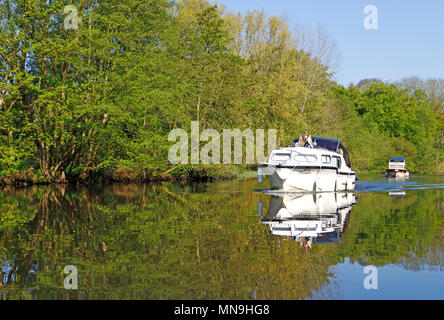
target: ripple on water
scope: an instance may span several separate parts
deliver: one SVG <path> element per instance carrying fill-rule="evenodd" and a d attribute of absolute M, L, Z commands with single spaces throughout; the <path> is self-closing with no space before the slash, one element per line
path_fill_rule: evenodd
<path fill-rule="evenodd" d="M 440 189 L 444 188 L 444 176 L 413 176 L 408 179 L 389 179 L 382 176 L 375 177 L 368 177 L 359 181 L 356 186 L 356 193 L 381 192 L 407 190 L 419 190 L 436 189 Z"/>

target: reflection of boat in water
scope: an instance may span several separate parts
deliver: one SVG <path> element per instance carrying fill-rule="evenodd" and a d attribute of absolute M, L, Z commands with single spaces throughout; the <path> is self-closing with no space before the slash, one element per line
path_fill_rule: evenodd
<path fill-rule="evenodd" d="M 309 147 L 303 146 L 296 144 L 288 148 L 273 150 L 268 161 L 260 166 L 264 173 L 269 176 L 270 184 L 273 190 L 279 190 L 299 192 L 330 192 L 351 191 L 355 189 L 356 177 L 356 173 L 351 168 L 348 152 L 340 141 L 336 139 L 319 138 L 315 137 Z"/>
<path fill-rule="evenodd" d="M 389 164 L 388 168 L 386 172 L 386 176 L 390 178 L 402 179 L 409 178 L 410 174 L 408 170 L 406 168 L 405 158 L 401 158 L 393 157 L 395 158 L 391 158 Z"/>
<path fill-rule="evenodd" d="M 387 180 L 388 182 L 398 184 L 401 182 L 404 182 L 409 180 L 409 177 L 405 176 L 404 177 L 400 177 L 398 176 L 397 178 L 393 177 L 388 177 Z"/>
<path fill-rule="evenodd" d="M 284 196 L 281 197 L 275 196 L 270 199 L 270 204 L 266 216 L 262 219 L 262 223 L 269 226 L 272 234 L 279 236 L 285 236 L 296 241 L 311 243 L 330 243 L 339 242 L 342 234 L 348 224 L 349 214 L 356 201 L 355 193 L 318 193 L 316 194 L 311 194 Z"/>
<path fill-rule="evenodd" d="M 406 192 L 404 191 L 397 191 L 395 192 L 389 192 L 389 196 L 391 197 L 398 198 L 404 198 L 406 196 Z"/>

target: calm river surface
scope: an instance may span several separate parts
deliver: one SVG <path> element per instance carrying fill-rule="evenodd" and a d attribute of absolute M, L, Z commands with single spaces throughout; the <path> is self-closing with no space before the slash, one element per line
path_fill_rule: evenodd
<path fill-rule="evenodd" d="M 361 176 L 354 194 L 337 194 L 273 195 L 259 190 L 268 187 L 251 180 L 209 183 L 146 185 L 113 185 L 88 188 L 48 187 L 33 187 L 21 189 L 0 188 L 0 299 L 262 299 L 444 299 L 444 176 L 415 176 L 405 181 L 390 181 L 380 176 Z M 78 290 L 67 290 L 64 269 L 71 264 L 78 270 Z"/>

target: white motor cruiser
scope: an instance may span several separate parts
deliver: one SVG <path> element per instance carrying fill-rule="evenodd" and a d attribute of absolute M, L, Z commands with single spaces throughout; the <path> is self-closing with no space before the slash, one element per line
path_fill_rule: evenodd
<path fill-rule="evenodd" d="M 410 177 L 410 173 L 409 172 L 406 168 L 406 163 L 405 158 L 398 157 L 394 157 L 392 158 L 391 158 L 386 172 L 386 176 L 390 178 L 401 179 Z"/>
<path fill-rule="evenodd" d="M 294 192 L 329 192 L 352 191 L 355 189 L 356 179 L 356 173 L 351 168 L 348 152 L 340 141 L 341 140 L 315 137 L 308 144 L 304 142 L 305 147 L 301 146 L 297 138 L 292 146 L 272 151 L 270 156 L 268 162 L 260 164 L 258 175 L 269 175 L 270 185 L 273 190 L 280 190 Z"/>

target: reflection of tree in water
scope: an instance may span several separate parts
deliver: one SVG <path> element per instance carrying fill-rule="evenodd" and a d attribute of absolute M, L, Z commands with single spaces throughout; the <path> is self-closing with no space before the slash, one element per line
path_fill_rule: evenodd
<path fill-rule="evenodd" d="M 11 264 L 14 270 L 3 270 L 1 275 L 8 274 L 8 282 L 3 284 L 0 290 L 3 299 L 35 298 L 44 299 L 287 299 L 313 298 L 333 299 L 342 297 L 341 288 L 329 271 L 329 267 L 338 263 L 348 256 L 354 259 L 365 258 L 367 263 L 380 262 L 382 251 L 384 260 L 393 263 L 413 252 L 420 254 L 424 249 L 417 251 L 409 244 L 423 240 L 428 247 L 442 248 L 442 238 L 437 236 L 442 220 L 436 214 L 436 200 L 441 194 L 423 195 L 413 202 L 390 202 L 364 194 L 355 208 L 348 227 L 340 243 L 327 246 L 315 246 L 307 255 L 297 242 L 281 241 L 279 249 L 275 240 L 257 218 L 257 204 L 260 198 L 265 204 L 268 197 L 252 192 L 224 192 L 235 189 L 232 182 L 223 182 L 204 186 L 200 189 L 170 185 L 117 185 L 85 189 L 72 189 L 61 187 L 35 187 L 17 190 L 5 189 L 0 193 L 0 260 Z M 63 288 L 63 268 L 70 263 L 79 268 L 79 291 L 68 291 Z M 396 236 L 390 237 L 392 231 L 390 221 L 395 225 L 401 225 L 402 236 L 411 235 L 407 242 L 400 242 Z M 254 186 L 249 182 L 238 182 L 237 190 L 251 190 Z M 378 234 L 386 229 L 385 241 L 379 242 Z M 420 219 L 422 228 L 417 229 Z"/>
<path fill-rule="evenodd" d="M 314 300 L 343 300 L 344 298 L 344 291 L 341 285 L 334 277 L 330 277 L 327 281 L 325 285 L 324 285 L 319 289 L 314 291 L 312 296 L 311 299 Z"/>
<path fill-rule="evenodd" d="M 407 257 L 403 257 L 397 260 L 397 264 L 408 270 L 423 271 L 423 270 L 434 271 L 444 271 L 444 223 L 444 200 L 440 200 L 436 202 L 437 211 L 436 212 L 441 223 L 440 232 L 436 232 L 429 243 L 425 243 L 422 240 L 418 241 L 416 251 L 423 252 L 423 254 L 416 254 L 416 252 L 411 252 Z"/>
<path fill-rule="evenodd" d="M 79 199 L 85 202 L 84 205 L 89 205 L 85 194 L 77 193 L 72 193 L 66 197 L 64 186 L 19 189 L 15 190 L 10 188 L 3 189 L 0 207 L 0 213 L 8 219 L 2 219 L 0 226 L 0 240 L 2 244 L 1 259 L 4 265 L 11 266 L 3 269 L 3 273 L 8 273 L 3 279 L 4 292 L 2 298 L 18 298 L 23 296 L 46 298 L 53 298 L 54 289 L 60 289 L 63 282 L 63 274 L 61 270 L 67 263 L 63 256 L 72 256 L 75 248 L 80 248 L 83 244 L 77 240 L 73 242 L 72 236 L 80 226 L 86 230 L 91 230 L 91 226 L 83 215 L 75 215 L 79 207 Z M 60 298 L 73 296 L 69 291 L 60 291 Z M 41 283 L 49 280 L 52 282 L 44 284 L 54 287 L 44 291 Z M 45 274 L 51 273 L 56 279 L 45 278 Z M 94 212 L 91 210 L 89 218 L 93 218 Z"/>
<path fill-rule="evenodd" d="M 313 264 L 292 246 L 285 246 L 279 253 L 271 254 L 270 249 L 270 240 L 266 232 L 251 219 L 250 212 L 255 212 L 255 206 L 260 196 L 256 194 L 210 192 L 206 193 L 196 193 L 182 192 L 177 186 L 163 185 L 154 186 L 114 185 L 96 189 L 67 189 L 63 186 L 4 190 L 1 199 L 0 212 L 10 212 L 8 223 L 2 220 L 0 226 L 1 260 L 14 266 L 14 271 L 8 270 L 8 280 L 1 290 L 3 298 L 14 299 L 29 296 L 48 299 L 87 298 L 124 299 L 128 298 L 171 299 L 191 298 L 196 299 L 252 299 L 252 291 L 257 299 L 273 298 L 292 299 L 305 297 L 326 279 L 327 265 Z M 63 267 L 69 264 L 76 265 L 80 271 L 80 289 L 77 293 L 63 289 Z"/>
<path fill-rule="evenodd" d="M 444 261 L 442 251 L 444 247 L 442 232 L 444 228 L 444 216 L 442 206 L 442 188 L 433 190 L 418 190 L 408 193 L 406 198 L 399 199 L 387 197 L 382 197 L 378 194 L 369 194 L 361 195 L 359 204 L 354 210 L 348 231 L 341 242 L 340 249 L 341 256 L 350 258 L 352 263 L 357 262 L 362 265 L 373 265 L 380 266 L 388 264 L 396 264 L 410 270 L 420 270 L 424 268 L 443 267 Z"/>

